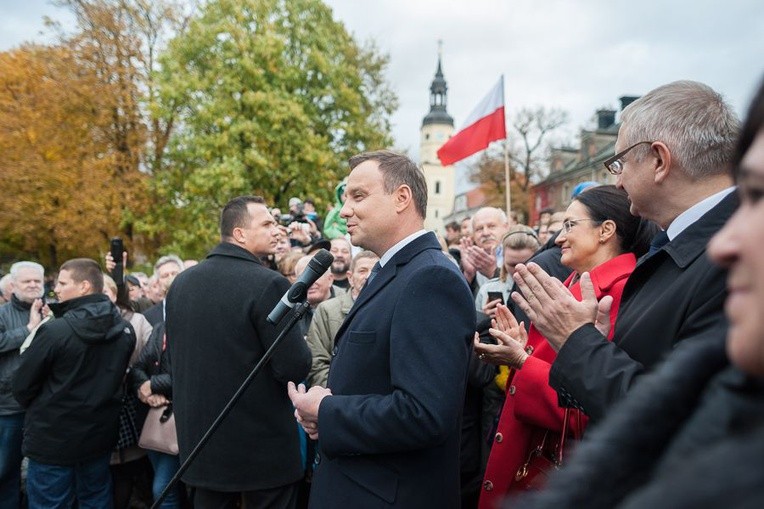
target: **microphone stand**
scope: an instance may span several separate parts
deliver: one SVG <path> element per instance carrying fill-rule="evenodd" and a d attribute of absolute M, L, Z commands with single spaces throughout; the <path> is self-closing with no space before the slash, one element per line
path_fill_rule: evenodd
<path fill-rule="evenodd" d="M 309 306 L 308 301 L 304 301 L 295 305 L 295 309 L 285 327 L 281 332 L 234 394 L 191 452 L 159 496 L 152 505 L 150 509 L 157 509 L 188 468 L 192 462 L 209 440 L 223 421 L 227 416 L 253 380 L 259 373 L 272 356 L 275 350 L 285 336 L 305 313 Z"/>

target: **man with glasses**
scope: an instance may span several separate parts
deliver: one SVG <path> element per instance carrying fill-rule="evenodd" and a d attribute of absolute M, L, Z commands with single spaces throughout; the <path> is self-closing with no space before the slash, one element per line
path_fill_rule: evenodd
<path fill-rule="evenodd" d="M 656 222 L 662 228 L 650 252 L 642 258 L 626 284 L 612 343 L 605 340 L 611 324 L 598 321 L 609 312 L 610 301 L 597 302 L 593 295 L 579 302 L 535 265 L 518 266 L 515 278 L 523 295 L 516 297 L 518 304 L 558 352 L 550 374 L 550 382 L 566 404 L 582 409 L 593 419 L 600 419 L 614 403 L 622 397 L 639 377 L 680 341 L 722 335 L 727 325 L 723 312 L 725 289 L 725 272 L 711 263 L 706 255 L 706 244 L 732 214 L 738 203 L 728 171 L 739 124 L 735 114 L 718 93 L 698 82 L 680 81 L 656 88 L 624 110 L 614 155 L 604 164 L 617 178 L 616 185 L 626 190 L 631 201 L 631 213 Z M 581 285 L 591 284 L 585 276 Z"/>

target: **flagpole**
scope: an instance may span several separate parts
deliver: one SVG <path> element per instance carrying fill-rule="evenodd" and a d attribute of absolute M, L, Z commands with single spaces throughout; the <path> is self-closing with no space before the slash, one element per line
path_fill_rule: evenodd
<path fill-rule="evenodd" d="M 506 205 L 506 211 L 508 220 L 511 214 L 511 207 L 510 174 L 509 162 L 508 147 L 508 139 L 505 138 L 504 143 L 504 154 L 505 176 L 505 183 Z"/>
<path fill-rule="evenodd" d="M 504 146 L 504 154 L 505 176 L 505 185 L 506 207 L 507 218 L 509 219 L 511 215 L 511 202 L 510 179 L 509 157 L 508 150 L 508 137 L 505 133 Z M 502 73 L 501 80 L 502 106 L 504 103 L 504 76 Z M 506 126 L 505 131 L 506 133 Z"/>

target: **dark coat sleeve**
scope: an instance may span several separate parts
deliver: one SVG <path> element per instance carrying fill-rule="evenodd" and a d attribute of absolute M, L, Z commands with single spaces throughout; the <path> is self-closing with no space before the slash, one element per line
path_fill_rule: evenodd
<path fill-rule="evenodd" d="M 574 332 L 560 350 L 552 366 L 549 383 L 560 395 L 562 404 L 582 409 L 592 420 L 600 420 L 614 403 L 622 398 L 646 371 L 645 366 L 635 360 L 614 342 L 607 341 L 592 324 L 583 326 Z M 696 296 L 697 300 L 704 299 L 703 303 L 691 307 L 692 311 L 683 321 L 683 326 L 672 340 L 675 345 L 686 340 L 696 341 L 709 340 L 726 336 L 727 323 L 722 303 L 726 294 L 724 285 L 715 285 L 720 289 L 712 295 Z"/>
<path fill-rule="evenodd" d="M 276 380 L 284 384 L 290 381 L 299 382 L 305 380 L 311 367 L 312 357 L 310 350 L 303 336 L 299 333 L 299 329 L 296 325 L 289 331 L 275 350 L 267 366 Z M 273 279 L 263 288 L 263 292 L 257 300 L 257 305 L 253 309 L 252 316 L 258 336 L 264 351 L 271 347 L 292 316 L 292 312 L 277 327 L 267 322 L 267 316 L 290 287 L 289 281 L 285 278 Z"/>
<path fill-rule="evenodd" d="M 35 339 L 21 356 L 21 361 L 13 377 L 12 388 L 13 395 L 22 407 L 27 408 L 38 395 L 55 359 L 55 347 L 57 342 L 51 339 L 50 326 L 46 324 L 38 329 Z"/>
<path fill-rule="evenodd" d="M 163 395 L 172 398 L 172 381 L 169 360 L 169 350 L 162 351 L 163 340 L 165 331 L 164 322 L 155 326 L 147 343 L 141 351 L 130 372 L 131 385 L 136 392 L 145 381 L 150 381 L 152 393 Z"/>
<path fill-rule="evenodd" d="M 608 418 L 590 432 L 574 452 L 569 463 L 552 477 L 546 489 L 516 503 L 511 507 L 560 509 L 585 507 L 591 509 L 615 507 L 631 492 L 648 481 L 654 468 L 673 436 L 694 410 L 708 380 L 726 366 L 723 336 L 702 341 L 685 343 L 678 347 L 669 358 L 652 373 L 646 376 L 621 403 L 614 408 Z"/>

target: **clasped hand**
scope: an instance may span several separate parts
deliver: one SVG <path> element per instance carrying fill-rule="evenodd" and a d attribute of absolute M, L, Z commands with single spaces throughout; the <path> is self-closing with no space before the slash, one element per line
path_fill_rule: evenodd
<path fill-rule="evenodd" d="M 295 386 L 294 382 L 288 382 L 288 395 L 295 408 L 294 414 L 297 421 L 312 440 L 317 440 L 319 435 L 318 426 L 318 412 L 321 401 L 326 397 L 331 395 L 331 390 L 318 386 L 313 386 L 308 391 L 303 383 Z"/>

